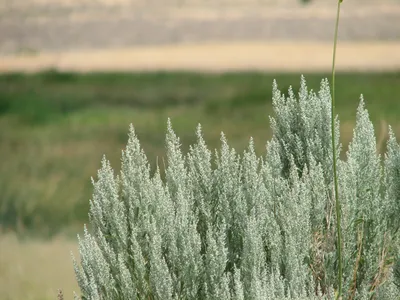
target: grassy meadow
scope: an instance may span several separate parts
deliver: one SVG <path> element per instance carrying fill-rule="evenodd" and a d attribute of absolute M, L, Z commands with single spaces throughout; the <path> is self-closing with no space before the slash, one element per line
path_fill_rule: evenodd
<path fill-rule="evenodd" d="M 181 138 L 184 150 L 193 141 L 196 125 L 202 123 L 206 141 L 212 149 L 219 146 L 220 131 L 224 131 L 230 143 L 240 151 L 246 146 L 250 136 L 254 137 L 258 152 L 263 153 L 265 143 L 270 137 L 268 116 L 272 114 L 271 103 L 272 82 L 275 77 L 281 90 L 287 90 L 290 85 L 297 91 L 300 81 L 299 74 L 275 74 L 249 73 L 204 75 L 183 73 L 113 74 L 78 74 L 47 72 L 32 75 L 12 74 L 0 75 L 0 154 L 3 159 L 0 169 L 0 227 L 14 229 L 21 233 L 32 231 L 50 236 L 65 229 L 67 225 L 80 225 L 87 220 L 88 203 L 91 193 L 91 176 L 95 177 L 102 155 L 106 154 L 115 169 L 119 167 L 120 154 L 126 143 L 129 124 L 133 124 L 151 163 L 155 165 L 158 156 L 160 163 L 164 155 L 164 141 L 167 118 L 171 118 L 174 129 Z M 377 135 L 382 146 L 388 123 L 400 131 L 400 73 L 378 74 L 339 74 L 337 81 L 337 109 L 342 123 L 342 140 L 345 145 L 350 140 L 360 93 L 364 95 L 370 114 L 376 125 Z M 329 74 L 305 74 L 309 87 L 318 90 L 320 81 Z"/>
<path fill-rule="evenodd" d="M 0 294 L 2 300 L 57 300 L 58 289 L 62 289 L 66 300 L 73 299 L 73 291 L 80 292 L 74 276 L 73 266 L 70 257 L 70 250 L 78 257 L 77 245 L 76 241 L 63 237 L 58 237 L 51 240 L 33 239 L 28 239 L 20 240 L 13 234 L 2 234 L 0 237 Z"/>
<path fill-rule="evenodd" d="M 195 139 L 195 129 L 198 123 L 202 123 L 205 139 L 211 149 L 219 147 L 220 131 L 225 133 L 231 146 L 240 151 L 246 147 L 250 137 L 254 138 L 257 152 L 262 155 L 267 140 L 271 137 L 268 116 L 272 114 L 271 96 L 273 79 L 276 79 L 281 90 L 287 91 L 291 84 L 296 92 L 300 84 L 300 74 L 234 73 L 222 74 L 166 73 L 119 74 L 77 74 L 48 71 L 36 74 L 4 74 L 0 76 L 0 187 L 0 294 L 12 299 L 53 299 L 58 288 L 65 288 L 67 300 L 75 286 L 68 250 L 76 250 L 76 242 L 63 237 L 74 237 L 87 220 L 88 204 L 91 194 L 91 176 L 95 177 L 103 154 L 107 155 L 114 168 L 118 171 L 121 152 L 126 143 L 129 124 L 133 124 L 151 164 L 156 165 L 157 157 L 162 168 L 167 117 L 170 117 L 176 133 L 180 136 L 184 151 Z M 337 111 L 341 119 L 342 142 L 346 146 L 351 138 L 359 97 L 362 92 L 375 127 L 380 151 L 384 148 L 389 123 L 400 136 L 400 72 L 394 73 L 349 73 L 337 74 Z M 308 87 L 318 91 L 321 78 L 330 78 L 330 74 L 305 74 Z M 46 241 L 36 239 L 32 240 L 32 236 L 46 237 L 57 236 L 56 240 Z M 3 232 L 18 232 L 19 240 L 12 234 Z"/>

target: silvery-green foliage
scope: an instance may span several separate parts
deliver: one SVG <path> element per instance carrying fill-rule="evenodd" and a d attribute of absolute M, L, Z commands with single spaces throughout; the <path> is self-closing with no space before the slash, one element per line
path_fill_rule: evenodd
<path fill-rule="evenodd" d="M 284 176 L 288 176 L 291 162 L 291 156 L 293 156 L 294 162 L 298 169 L 298 172 L 302 172 L 305 166 L 309 167 L 309 164 L 313 158 L 317 163 L 322 165 L 327 184 L 332 180 L 332 158 L 331 135 L 331 100 L 329 84 L 327 80 L 322 80 L 319 93 L 317 94 L 313 91 L 308 91 L 304 77 L 302 77 L 297 100 L 292 88 L 289 88 L 288 97 L 285 97 L 278 88 L 276 81 L 273 84 L 273 104 L 275 117 L 271 117 L 271 127 L 274 133 L 273 139 L 279 146 L 279 156 L 282 172 Z M 340 150 L 339 139 L 339 122 L 335 119 L 336 141 L 338 155 Z"/>
<path fill-rule="evenodd" d="M 362 97 L 357 111 L 356 122 L 356 126 L 354 130 L 353 139 L 349 146 L 347 157 L 347 161 L 342 174 L 343 178 L 341 181 L 343 184 L 341 197 L 343 205 L 343 224 L 344 228 L 349 229 L 344 231 L 344 260 L 349 265 L 345 267 L 345 277 L 351 278 L 353 275 L 353 267 L 357 264 L 358 254 L 357 249 L 363 248 L 363 255 L 368 264 L 359 264 L 357 276 L 365 279 L 370 282 L 375 274 L 375 269 L 379 263 L 379 246 L 382 245 L 382 241 L 384 234 L 381 222 L 385 219 L 381 212 L 383 208 L 380 189 L 382 177 L 380 162 L 380 158 L 377 153 L 373 126 L 369 119 L 368 114 L 364 107 Z M 349 285 L 351 280 L 347 281 Z"/>
<path fill-rule="evenodd" d="M 347 154 L 347 161 L 342 163 L 340 170 L 341 196 L 343 207 L 343 224 L 344 256 L 345 266 L 344 270 L 345 284 L 349 296 L 357 286 L 362 293 L 375 294 L 386 294 L 384 283 L 391 273 L 392 263 L 398 252 L 398 239 L 395 221 L 397 217 L 390 213 L 390 209 L 396 209 L 396 181 L 396 171 L 399 167 L 398 163 L 393 161 L 400 153 L 392 133 L 388 143 L 388 153 L 383 165 L 381 158 L 377 153 L 374 130 L 367 111 L 364 107 L 364 101 L 362 97 L 357 111 L 356 126 L 354 130 L 353 139 L 349 146 Z"/>
<path fill-rule="evenodd" d="M 329 86 L 326 80 L 322 81 L 319 93 L 308 91 L 303 77 L 298 100 L 291 89 L 286 99 L 274 83 L 273 102 L 275 117 L 270 120 L 274 135 L 266 146 L 266 156 L 256 156 L 253 139 L 242 155 L 230 147 L 225 136 L 221 133 L 221 148 L 213 153 L 206 145 L 199 125 L 196 132 L 197 142 L 190 146 L 187 155 L 182 153 L 179 140 L 168 119 L 166 139 L 167 165 L 163 175 L 158 168 L 152 172 L 132 125 L 130 129 L 128 144 L 122 155 L 120 174 L 116 177 L 107 159 L 103 158 L 90 205 L 90 232 L 85 228 L 83 237 L 79 238 L 80 262 L 73 261 L 83 299 L 219 299 L 249 300 L 280 299 L 334 299 L 337 271 L 332 173 L 331 119 Z M 376 144 L 372 125 L 361 99 L 353 139 L 345 160 L 339 160 L 340 198 L 342 202 L 344 257 L 344 284 L 346 296 L 355 299 L 368 299 L 372 296 L 382 299 L 393 299 L 398 292 L 395 262 L 399 255 L 400 165 L 400 147 L 391 131 L 384 161 L 376 152 Z M 338 137 L 339 124 L 337 119 L 335 124 Z"/>
<path fill-rule="evenodd" d="M 385 173 L 386 197 L 384 210 L 384 214 L 389 215 L 388 221 L 392 223 L 387 225 L 395 230 L 400 229 L 400 164 L 400 144 L 398 144 L 391 128 L 389 128 L 389 137 L 387 145 L 387 153 L 385 157 Z"/>

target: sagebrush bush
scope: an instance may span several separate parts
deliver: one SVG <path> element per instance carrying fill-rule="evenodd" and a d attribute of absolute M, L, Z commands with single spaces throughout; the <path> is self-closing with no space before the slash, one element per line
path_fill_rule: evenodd
<path fill-rule="evenodd" d="M 181 152 L 179 139 L 175 134 L 169 120 L 166 138 L 167 158 L 165 172 L 151 170 L 132 125 L 126 150 L 122 154 L 121 173 L 116 177 L 106 157 L 102 161 L 90 206 L 90 232 L 85 226 L 84 237 L 79 239 L 81 263 L 74 261 L 75 271 L 83 299 L 233 299 L 239 300 L 274 299 L 333 299 L 337 286 L 336 231 L 334 213 L 335 205 L 333 188 L 330 91 L 328 81 L 323 79 L 319 93 L 308 91 L 304 78 L 297 98 L 290 88 L 288 97 L 283 96 L 274 81 L 273 96 L 274 118 L 270 118 L 274 137 L 267 143 L 265 156 L 257 157 L 251 139 L 247 150 L 241 155 L 229 147 L 226 137 L 221 133 L 221 148 L 213 153 L 207 147 L 199 124 L 197 131 L 197 141 L 185 155 Z M 343 249 L 343 295 L 345 299 L 398 299 L 400 279 L 396 272 L 399 258 L 400 172 L 400 147 L 391 131 L 385 157 L 381 158 L 377 153 L 373 127 L 361 97 L 353 139 L 347 153 L 347 159 L 337 161 L 342 211 Z M 336 132 L 337 158 L 340 152 L 339 135 L 339 121 L 335 120 Z"/>

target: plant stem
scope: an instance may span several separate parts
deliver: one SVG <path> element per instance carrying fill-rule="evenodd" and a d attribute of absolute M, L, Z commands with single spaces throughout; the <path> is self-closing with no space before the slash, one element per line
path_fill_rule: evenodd
<path fill-rule="evenodd" d="M 336 212 L 337 246 L 338 273 L 338 287 L 336 299 L 341 299 L 342 295 L 342 277 L 343 273 L 342 268 L 342 244 L 341 221 L 341 207 L 338 194 L 338 186 L 337 163 L 336 153 L 335 134 L 335 68 L 336 50 L 338 30 L 339 21 L 340 13 L 340 7 L 342 0 L 338 0 L 337 12 L 335 29 L 334 40 L 333 56 L 332 69 L 332 91 L 331 114 L 332 147 L 333 155 L 333 166 L 334 186 L 335 202 Z"/>

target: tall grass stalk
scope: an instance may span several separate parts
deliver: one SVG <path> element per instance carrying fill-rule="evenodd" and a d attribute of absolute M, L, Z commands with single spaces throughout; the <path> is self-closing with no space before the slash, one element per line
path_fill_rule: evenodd
<path fill-rule="evenodd" d="M 343 274 L 342 261 L 343 260 L 342 253 L 342 243 L 341 220 L 341 207 L 339 198 L 338 193 L 338 187 L 337 164 L 336 154 L 335 135 L 335 71 L 336 49 L 337 44 L 338 28 L 340 16 L 340 7 L 343 0 L 338 0 L 336 20 L 334 38 L 333 52 L 332 69 L 332 90 L 331 113 L 331 122 L 333 162 L 334 182 L 336 215 L 337 237 L 337 249 L 338 271 L 338 286 L 336 299 L 341 299 L 342 295 L 342 278 Z"/>

